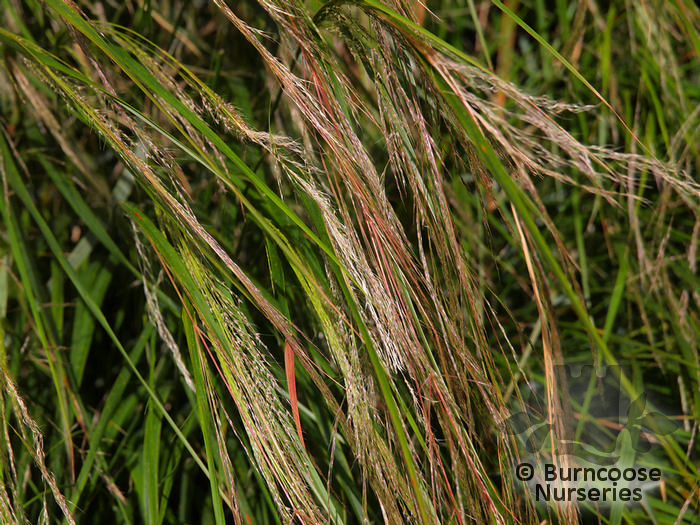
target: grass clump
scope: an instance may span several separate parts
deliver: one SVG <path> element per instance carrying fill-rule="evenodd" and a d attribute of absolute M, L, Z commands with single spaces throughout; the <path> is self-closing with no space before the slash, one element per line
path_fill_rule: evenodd
<path fill-rule="evenodd" d="M 698 322 L 698 147 L 699 9 L 685 0 L 646 5 L 554 2 L 555 24 L 545 3 L 356 2 L 300 3 L 278 0 L 234 5 L 224 2 L 47 2 L 2 2 L 0 90 L 3 247 L 0 281 L 3 460 L 0 513 L 3 522 L 234 523 L 692 523 L 697 520 Z M 628 465 L 660 468 L 664 474 L 638 505 L 536 505 L 532 491 L 518 480 L 513 467 L 525 458 L 569 468 L 588 453 L 554 454 L 569 445 L 586 444 Z M 614 421 L 601 392 L 614 386 L 629 403 Z M 579 364 L 617 373 L 574 380 L 562 366 Z"/>

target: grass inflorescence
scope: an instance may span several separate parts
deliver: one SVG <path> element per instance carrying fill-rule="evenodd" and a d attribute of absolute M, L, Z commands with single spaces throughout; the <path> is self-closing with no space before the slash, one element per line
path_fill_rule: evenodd
<path fill-rule="evenodd" d="M 401 0 L 210 2 L 6 1 L 0 2 L 0 175 L 2 179 L 0 254 L 0 402 L 2 406 L 0 520 L 4 523 L 460 523 L 696 523 L 700 512 L 697 433 L 700 410 L 700 285 L 698 281 L 700 78 L 700 13 L 694 2 L 406 2 Z M 525 459 L 572 469 L 594 449 L 619 462 L 663 472 L 638 505 L 540 505 L 514 468 Z M 604 393 L 612 387 L 629 402 L 611 419 Z M 570 455 L 554 453 L 561 445 L 589 447 Z M 596 374 L 567 374 L 580 365 Z"/>

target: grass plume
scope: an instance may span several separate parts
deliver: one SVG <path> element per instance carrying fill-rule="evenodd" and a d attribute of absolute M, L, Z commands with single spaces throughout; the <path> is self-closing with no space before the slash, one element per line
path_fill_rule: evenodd
<path fill-rule="evenodd" d="M 3 427 L 0 508 L 4 521 L 158 523 L 580 523 L 595 514 L 610 522 L 690 523 L 697 509 L 698 321 L 697 237 L 698 94 L 700 14 L 693 3 L 677 0 L 656 7 L 557 2 L 555 28 L 543 18 L 545 5 L 430 3 L 371 0 L 297 3 L 284 0 L 143 3 L 1 2 L 3 66 L 0 70 L 2 213 L 0 288 Z M 630 399 L 648 390 L 679 425 L 638 460 L 662 467 L 669 477 L 640 506 L 578 512 L 573 506 L 539 508 L 513 473 L 525 450 L 509 429 L 511 416 L 540 389 L 546 393 L 542 414 L 555 441 L 604 434 L 611 424 L 589 407 L 569 402 L 559 364 L 633 365 L 616 379 Z"/>

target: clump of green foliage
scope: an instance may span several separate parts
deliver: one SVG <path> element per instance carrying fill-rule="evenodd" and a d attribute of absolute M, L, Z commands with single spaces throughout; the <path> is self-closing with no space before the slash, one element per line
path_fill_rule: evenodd
<path fill-rule="evenodd" d="M 0 3 L 0 166 L 3 227 L 0 237 L 0 404 L 2 408 L 0 515 L 2 522 L 131 523 L 574 523 L 594 517 L 594 523 L 694 523 L 698 514 L 697 430 L 700 411 L 700 284 L 697 277 L 700 187 L 693 177 L 700 165 L 700 12 L 691 1 L 647 2 L 411 2 L 400 0 L 242 2 L 7 0 Z M 606 508 L 538 507 L 513 472 L 525 450 L 511 428 L 512 415 L 540 391 L 547 393 L 542 411 L 554 442 L 618 433 L 590 404 L 601 384 L 585 385 L 587 404 L 570 405 L 558 364 L 626 365 L 615 381 L 631 400 L 649 392 L 648 409 L 663 410 L 674 431 L 648 430 L 652 449 L 622 448 L 627 462 L 662 468 L 665 479 L 638 505 Z M 545 447 L 540 457 L 567 465 Z"/>

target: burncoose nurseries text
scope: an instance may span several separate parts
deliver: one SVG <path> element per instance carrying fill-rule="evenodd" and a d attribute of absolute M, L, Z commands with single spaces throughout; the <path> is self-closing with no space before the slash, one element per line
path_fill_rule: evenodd
<path fill-rule="evenodd" d="M 642 498 L 642 488 L 639 483 L 658 482 L 661 478 L 661 471 L 657 468 L 646 469 L 642 467 L 636 468 L 600 467 L 558 467 L 553 464 L 543 464 L 544 483 L 537 482 L 534 488 L 536 501 L 572 502 L 576 501 L 582 502 L 586 501 L 608 503 L 617 502 L 639 502 Z M 535 470 L 530 463 L 520 463 L 516 469 L 516 476 L 523 481 L 529 481 L 533 478 Z M 618 485 L 633 485 L 619 487 Z M 583 482 L 587 486 L 580 486 Z M 571 485 L 576 482 L 578 486 Z"/>

